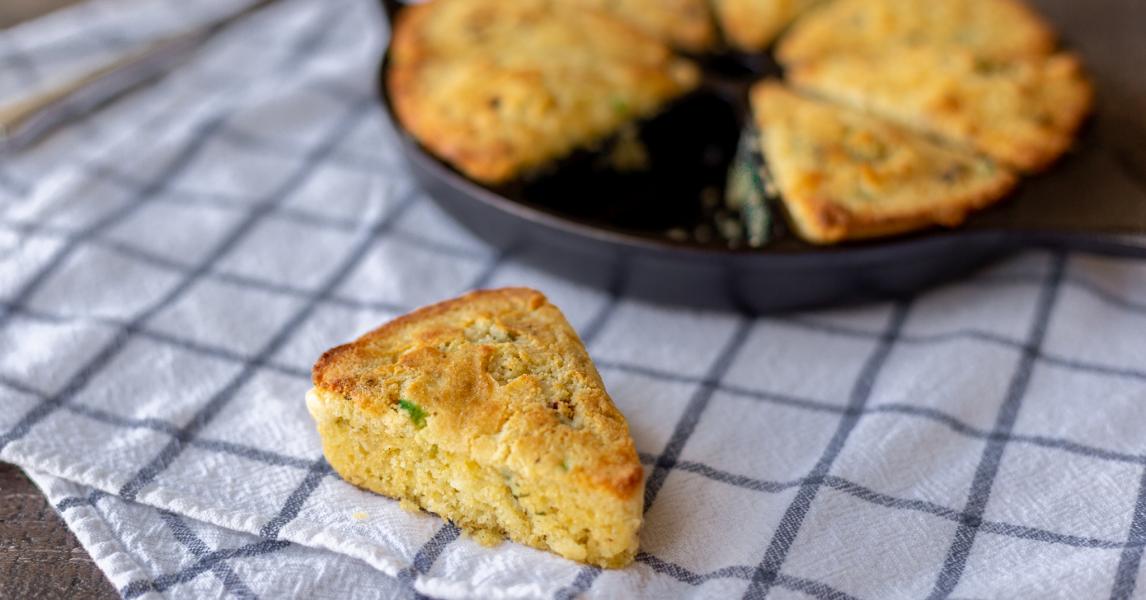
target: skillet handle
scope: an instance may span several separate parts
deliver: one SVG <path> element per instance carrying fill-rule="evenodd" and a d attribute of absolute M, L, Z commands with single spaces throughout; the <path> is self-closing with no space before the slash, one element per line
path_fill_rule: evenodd
<path fill-rule="evenodd" d="M 1118 235 L 1060 231 L 1022 231 L 1015 234 L 1024 246 L 1070 251 L 1098 255 L 1129 258 L 1146 259 L 1146 236 L 1139 234 Z"/>

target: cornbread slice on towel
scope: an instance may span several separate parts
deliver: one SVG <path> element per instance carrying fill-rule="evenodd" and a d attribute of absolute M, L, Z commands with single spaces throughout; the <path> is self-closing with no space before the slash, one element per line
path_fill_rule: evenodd
<path fill-rule="evenodd" d="M 820 0 L 712 0 L 717 20 L 726 39 L 731 46 L 744 51 L 760 51 L 766 49 L 778 35 L 796 19 Z"/>
<path fill-rule="evenodd" d="M 326 458 L 343 479 L 355 485 L 411 503 L 449 519 L 486 543 L 506 538 L 601 567 L 624 567 L 634 559 L 642 517 L 643 471 L 624 417 L 614 406 L 580 340 L 559 310 L 539 292 L 520 287 L 478 292 L 418 310 L 323 355 L 313 369 L 314 386 L 306 402 L 317 423 Z"/>
<path fill-rule="evenodd" d="M 1078 57 L 1071 53 L 995 62 L 975 55 L 972 51 L 940 46 L 899 48 L 886 54 L 845 54 L 799 63 L 788 71 L 788 79 L 796 86 L 862 109 L 871 110 L 897 122 L 969 146 L 1022 171 L 1035 172 L 1047 167 L 1069 149 L 1093 102 L 1093 90 Z"/>
<path fill-rule="evenodd" d="M 388 86 L 395 111 L 403 126 L 431 151 L 475 180 L 497 184 L 534 170 L 579 149 L 597 144 L 632 121 L 655 115 L 669 101 L 696 87 L 700 73 L 694 64 L 673 54 L 667 45 L 625 21 L 567 0 L 437 0 L 402 10 L 394 28 Z"/>
<path fill-rule="evenodd" d="M 759 82 L 751 92 L 752 107 L 762 141 L 762 151 L 786 209 L 799 235 L 811 242 L 826 243 L 898 233 L 934 225 L 958 226 L 969 212 L 999 200 L 1014 187 L 1017 177 L 991 160 L 963 149 L 947 147 L 902 127 L 858 111 L 796 94 L 776 80 Z"/>
<path fill-rule="evenodd" d="M 1054 52 L 1057 38 L 1052 28 L 1035 12 L 1018 0 L 836 0 L 817 7 L 793 25 L 778 44 L 777 57 L 782 63 L 789 64 L 834 55 L 879 52 L 903 46 L 934 45 L 970 49 L 979 57 L 992 60 L 1044 56 Z"/>

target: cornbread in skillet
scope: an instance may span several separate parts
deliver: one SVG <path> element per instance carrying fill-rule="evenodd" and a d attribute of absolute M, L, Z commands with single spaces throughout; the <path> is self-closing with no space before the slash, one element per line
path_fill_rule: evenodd
<path fill-rule="evenodd" d="M 992 60 L 1044 56 L 1054 52 L 1056 41 L 1054 32 L 1040 16 L 1018 0 L 836 0 L 817 7 L 793 25 L 777 45 L 777 57 L 784 65 L 835 55 L 860 54 L 902 46 L 926 45 L 965 48 L 981 58 Z"/>
<path fill-rule="evenodd" d="M 885 54 L 844 54 L 799 63 L 788 71 L 788 78 L 795 86 L 855 107 L 870 110 L 900 123 L 975 148 L 1001 162 L 1025 172 L 1035 172 L 1047 167 L 1071 147 L 1075 135 L 1092 107 L 1093 91 L 1079 59 L 1071 53 L 1003 61 L 986 60 L 965 49 L 936 46 L 897 48 Z"/>
<path fill-rule="evenodd" d="M 697 86 L 700 73 L 692 63 L 674 55 L 667 45 L 626 22 L 568 0 L 437 0 L 404 8 L 395 22 L 387 87 L 396 113 L 403 126 L 427 148 L 475 180 L 493 184 L 504 182 L 608 137 L 628 122 L 655 115 L 666 103 Z"/>
<path fill-rule="evenodd" d="M 561 312 L 539 292 L 520 287 L 478 292 L 418 310 L 323 355 L 313 369 L 314 386 L 306 402 L 318 426 L 326 458 L 343 479 L 355 485 L 409 502 L 445 517 L 487 543 L 507 538 L 579 561 L 610 568 L 628 565 L 636 555 L 644 489 L 642 469 L 624 418 L 613 404 L 582 343 Z"/>
<path fill-rule="evenodd" d="M 712 0 L 718 23 L 729 45 L 744 51 L 758 51 L 766 49 L 776 37 L 796 19 L 820 0 Z"/>
<path fill-rule="evenodd" d="M 829 244 L 845 240 L 894 234 L 935 225 L 955 226 L 961 223 L 968 213 L 999 200 L 1013 188 L 1017 177 L 985 158 L 963 149 L 946 147 L 902 127 L 864 113 L 797 94 L 774 79 L 758 83 L 751 92 L 752 107 L 762 142 L 762 151 L 786 209 L 799 235 L 812 243 Z"/>
<path fill-rule="evenodd" d="M 717 36 L 715 26 L 706 0 L 569 0 L 585 6 L 607 11 L 637 26 L 647 33 L 678 48 L 695 52 L 707 50 L 717 42 Z"/>

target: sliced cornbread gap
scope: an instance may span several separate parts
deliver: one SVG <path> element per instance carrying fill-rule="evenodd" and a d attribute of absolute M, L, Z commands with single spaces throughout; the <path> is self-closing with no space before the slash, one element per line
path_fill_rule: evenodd
<path fill-rule="evenodd" d="M 404 8 L 395 22 L 387 84 L 395 112 L 402 125 L 428 149 L 473 179 L 494 185 L 529 174 L 576 150 L 593 147 L 633 121 L 654 116 L 670 101 L 697 87 L 700 73 L 693 63 L 674 54 L 668 45 L 608 11 L 589 9 L 571 0 L 436 0 Z"/>
<path fill-rule="evenodd" d="M 415 311 L 322 356 L 313 369 L 314 386 L 306 401 L 318 427 L 327 461 L 346 481 L 372 491 L 407 501 L 449 519 L 483 542 L 509 539 L 601 567 L 621 567 L 634 560 L 642 518 L 643 472 L 624 417 L 613 404 L 581 341 L 560 312 L 540 292 L 520 287 L 478 292 Z"/>
<path fill-rule="evenodd" d="M 1093 89 L 1077 56 L 1065 52 L 1049 56 L 999 61 L 985 59 L 968 50 L 937 46 L 890 49 L 886 54 L 846 54 L 798 63 L 788 71 L 788 80 L 795 86 L 854 107 L 871 111 L 902 124 L 970 146 L 1022 172 L 1037 172 L 1047 167 L 1068 150 L 1093 103 Z"/>
<path fill-rule="evenodd" d="M 718 23 L 729 45 L 737 49 L 748 52 L 754 52 L 766 49 L 779 34 L 794 21 L 822 0 L 711 0 Z"/>
<path fill-rule="evenodd" d="M 966 150 L 944 146 L 916 133 L 869 114 L 800 95 L 773 79 L 756 84 L 751 93 L 752 108 L 762 141 L 762 151 L 786 209 L 799 235 L 809 241 L 822 244 L 899 233 L 934 225 L 959 225 L 969 212 L 999 200 L 1013 188 L 1017 177 L 987 158 Z"/>
<path fill-rule="evenodd" d="M 818 6 L 793 25 L 779 42 L 776 54 L 779 61 L 788 65 L 835 55 L 862 54 L 894 48 L 924 45 L 961 48 L 973 51 L 976 56 L 992 61 L 1050 55 L 1055 49 L 1056 37 L 1050 26 L 1035 12 L 1018 0 L 835 0 Z"/>

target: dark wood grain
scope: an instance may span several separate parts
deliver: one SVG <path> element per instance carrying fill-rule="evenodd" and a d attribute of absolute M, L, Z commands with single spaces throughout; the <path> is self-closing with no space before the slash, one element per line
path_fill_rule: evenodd
<path fill-rule="evenodd" d="M 0 29 L 6 28 L 71 4 L 75 4 L 79 0 L 3 0 L 0 4 Z"/>
<path fill-rule="evenodd" d="M 120 597 L 41 493 L 16 466 L 0 463 L 0 598 L 72 598 L 109 599 Z"/>

